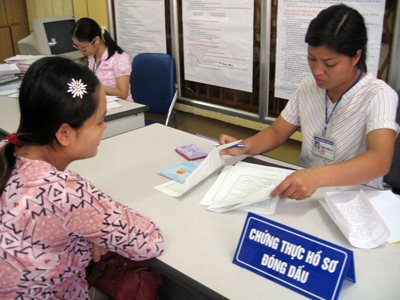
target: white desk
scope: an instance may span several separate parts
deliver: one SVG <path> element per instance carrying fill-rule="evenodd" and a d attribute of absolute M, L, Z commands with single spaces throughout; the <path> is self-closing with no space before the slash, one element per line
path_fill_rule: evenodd
<path fill-rule="evenodd" d="M 165 252 L 158 258 L 149 262 L 171 278 L 177 280 L 209 299 L 300 299 L 304 297 L 282 286 L 232 263 L 233 258 L 247 214 L 241 211 L 233 211 L 220 214 L 208 211 L 198 203 L 217 178 L 216 173 L 179 198 L 171 198 L 153 188 L 169 180 L 157 174 L 158 171 L 185 161 L 186 160 L 173 150 L 178 146 L 194 143 L 208 152 L 214 147 L 212 141 L 165 126 L 155 124 L 101 141 L 97 157 L 91 159 L 74 162 L 68 169 L 78 172 L 116 200 L 137 210 L 148 216 L 160 226 L 165 238 Z M 400 244 L 385 244 L 376 249 L 358 249 L 351 246 L 317 201 L 324 191 L 360 189 L 356 187 L 321 188 L 309 199 L 301 201 L 281 200 L 274 215 L 266 217 L 354 251 L 356 285 L 345 280 L 339 299 L 399 299 L 400 291 Z M 277 163 L 278 161 L 259 156 L 258 158 Z M 239 159 L 234 157 L 227 160 L 230 164 Z"/>
<path fill-rule="evenodd" d="M 119 100 L 118 103 L 122 105 L 121 107 L 108 110 L 105 119 L 107 127 L 103 135 L 103 139 L 133 130 L 144 126 L 145 124 L 144 112 L 149 108 L 145 105 L 131 102 L 123 100 Z M 20 112 L 17 98 L 11 98 L 3 96 L 0 96 L 0 132 L 6 135 L 17 131 L 20 120 Z"/>

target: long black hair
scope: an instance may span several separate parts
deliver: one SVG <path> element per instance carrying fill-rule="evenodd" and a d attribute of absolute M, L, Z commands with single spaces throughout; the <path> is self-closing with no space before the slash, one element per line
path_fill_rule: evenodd
<path fill-rule="evenodd" d="M 19 104 L 21 117 L 19 127 L 16 134 L 19 140 L 26 145 L 45 145 L 52 144 L 55 140 L 56 133 L 62 124 L 67 123 L 73 128 L 77 129 L 81 127 L 85 121 L 91 117 L 97 110 L 99 99 L 93 95 L 99 85 L 99 81 L 92 71 L 87 68 L 68 59 L 59 57 L 47 57 L 34 62 L 29 68 L 24 77 L 20 88 L 19 99 Z M 4 190 L 8 180 L 15 165 L 15 160 L 14 151 L 16 146 L 9 142 L 0 148 L 0 195 Z M 78 96 L 74 98 L 72 93 L 68 91 L 69 85 L 73 80 L 77 81 L 81 80 L 82 84 L 86 85 L 86 94 L 81 98 Z"/>
<path fill-rule="evenodd" d="M 357 67 L 364 72 L 367 72 L 366 57 L 367 59 L 367 44 L 368 40 L 367 31 L 363 16 L 356 10 L 343 4 L 331 6 L 321 11 L 316 18 L 312 20 L 308 28 L 305 38 L 305 42 L 314 47 L 324 46 L 337 53 L 345 55 L 349 57 L 355 57 L 358 50 L 362 50 L 361 56 L 357 64 Z"/>
<path fill-rule="evenodd" d="M 115 52 L 122 53 L 123 51 L 112 38 L 110 34 L 106 29 L 102 35 L 102 30 L 100 26 L 99 26 L 97 22 L 90 18 L 82 18 L 78 20 L 78 21 L 71 30 L 71 36 L 75 38 L 80 41 L 86 41 L 90 43 L 92 40 L 98 36 L 104 40 L 105 44 L 108 49 L 108 56 L 107 60 L 114 55 Z"/>

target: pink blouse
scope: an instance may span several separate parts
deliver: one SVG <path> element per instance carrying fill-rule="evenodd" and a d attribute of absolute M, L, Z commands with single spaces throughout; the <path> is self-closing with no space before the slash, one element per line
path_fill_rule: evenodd
<path fill-rule="evenodd" d="M 89 299 L 87 291 L 88 287 L 85 277 L 85 268 L 93 257 L 92 242 L 107 248 L 133 260 L 145 260 L 161 255 L 164 246 L 162 234 L 157 226 L 148 218 L 125 206 L 119 206 L 108 196 L 88 181 L 71 172 L 61 172 L 47 162 L 17 157 L 15 167 L 4 191 L 0 196 L 0 299 Z"/>
<path fill-rule="evenodd" d="M 107 61 L 108 53 L 108 48 L 106 48 L 100 60 L 100 63 L 95 67 L 95 59 L 93 55 L 88 58 L 88 67 L 95 73 L 102 85 L 115 88 L 117 87 L 117 78 L 124 75 L 131 75 L 132 67 L 129 56 L 126 52 L 121 53 L 115 52 L 113 56 L 111 56 Z M 126 100 L 134 102 L 133 101 L 130 91 L 130 85 L 129 90 L 128 96 Z"/>

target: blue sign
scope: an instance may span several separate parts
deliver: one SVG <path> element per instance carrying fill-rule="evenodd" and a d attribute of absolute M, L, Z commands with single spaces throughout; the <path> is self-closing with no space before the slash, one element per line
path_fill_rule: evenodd
<path fill-rule="evenodd" d="M 337 299 L 344 279 L 355 282 L 354 264 L 352 251 L 289 227 L 252 213 L 248 214 L 233 262 L 238 265 L 278 283 L 312 299 Z"/>

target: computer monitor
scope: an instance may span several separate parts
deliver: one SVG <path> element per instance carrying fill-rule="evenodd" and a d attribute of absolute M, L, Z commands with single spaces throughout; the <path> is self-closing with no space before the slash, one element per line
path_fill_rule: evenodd
<path fill-rule="evenodd" d="M 26 55 L 55 55 L 65 57 L 71 59 L 78 59 L 84 56 L 79 51 L 72 46 L 73 43 L 71 38 L 70 31 L 77 21 L 74 15 L 70 15 L 66 16 L 59 16 L 36 19 L 32 20 L 32 24 L 33 32 L 27 37 L 17 42 L 21 54 Z"/>

